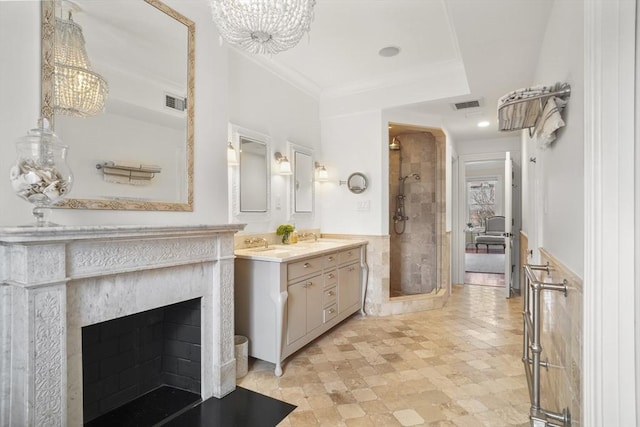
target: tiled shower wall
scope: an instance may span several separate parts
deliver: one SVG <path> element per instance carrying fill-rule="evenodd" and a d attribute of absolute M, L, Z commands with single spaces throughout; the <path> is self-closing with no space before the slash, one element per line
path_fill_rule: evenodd
<path fill-rule="evenodd" d="M 429 293 L 436 289 L 438 277 L 437 270 L 438 262 L 437 243 L 438 239 L 437 166 L 438 153 L 436 138 L 429 132 L 422 132 L 399 135 L 401 149 L 389 151 L 389 198 L 390 262 L 390 296 L 411 295 Z M 394 225 L 401 231 L 401 223 L 394 224 L 393 216 L 396 214 L 397 196 L 400 190 L 400 178 L 412 174 L 420 174 L 420 181 L 410 176 L 405 182 L 404 188 L 405 200 L 405 215 L 410 218 L 405 222 L 405 230 L 403 234 L 397 234 L 394 230 Z"/>

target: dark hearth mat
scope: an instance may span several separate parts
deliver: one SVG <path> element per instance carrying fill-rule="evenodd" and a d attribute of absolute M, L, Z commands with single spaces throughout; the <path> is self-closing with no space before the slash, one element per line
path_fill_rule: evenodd
<path fill-rule="evenodd" d="M 270 427 L 275 426 L 283 420 L 296 406 L 237 386 L 235 390 L 221 399 L 211 398 L 205 401 L 167 423 L 163 426 L 180 427 Z"/>
<path fill-rule="evenodd" d="M 191 392 L 182 390 L 168 386 L 162 386 L 128 403 L 119 407 L 84 424 L 87 427 L 133 427 L 152 426 L 159 423 L 174 414 L 190 408 L 199 403 L 201 399 L 199 395 Z"/>

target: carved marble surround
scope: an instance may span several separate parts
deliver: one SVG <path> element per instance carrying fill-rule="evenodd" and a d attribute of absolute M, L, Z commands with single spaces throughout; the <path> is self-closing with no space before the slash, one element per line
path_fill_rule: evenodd
<path fill-rule="evenodd" d="M 81 327 L 194 298 L 201 298 L 202 320 L 202 398 L 221 397 L 235 389 L 233 270 L 233 236 L 243 225 L 183 226 L 178 227 L 144 226 L 13 228 L 0 228 L 0 426 L 82 426 L 82 368 Z"/>

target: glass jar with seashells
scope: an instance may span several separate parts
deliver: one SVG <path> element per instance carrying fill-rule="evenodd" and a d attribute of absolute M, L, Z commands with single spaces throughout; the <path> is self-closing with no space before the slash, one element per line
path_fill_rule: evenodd
<path fill-rule="evenodd" d="M 33 214 L 36 219 L 35 226 L 48 226 L 55 225 L 46 220 L 47 209 L 69 194 L 73 180 L 73 175 L 66 161 L 68 147 L 52 132 L 46 119 L 40 119 L 38 123 L 39 127 L 31 130 L 16 142 L 17 158 L 10 170 L 10 179 L 13 190 L 18 196 L 34 205 Z"/>

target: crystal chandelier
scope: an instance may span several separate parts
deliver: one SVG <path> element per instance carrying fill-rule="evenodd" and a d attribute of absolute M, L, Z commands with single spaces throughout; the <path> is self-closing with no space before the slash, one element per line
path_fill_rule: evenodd
<path fill-rule="evenodd" d="M 85 47 L 85 42 L 81 27 L 72 20 L 71 13 L 69 13 L 69 20 L 64 20 L 56 17 L 55 31 L 56 43 L 55 41 L 54 58 L 55 94 L 54 107 L 56 112 L 77 117 L 83 117 L 95 115 L 103 111 L 108 91 L 108 85 L 103 77 L 91 70 L 91 65 Z"/>
<path fill-rule="evenodd" d="M 297 44 L 304 34 L 308 32 L 313 18 L 313 10 L 316 0 L 210 0 L 214 19 L 222 38 L 228 42 L 252 53 L 273 54 L 292 48 Z"/>

